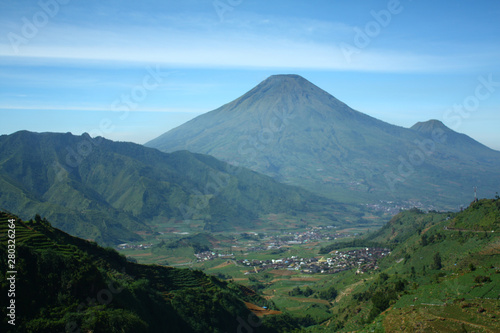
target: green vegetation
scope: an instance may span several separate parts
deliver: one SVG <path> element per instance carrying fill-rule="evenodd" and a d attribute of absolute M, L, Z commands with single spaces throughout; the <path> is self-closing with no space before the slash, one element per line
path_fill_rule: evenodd
<path fill-rule="evenodd" d="M 193 253 L 198 253 L 208 251 L 214 246 L 212 245 L 218 242 L 218 241 L 215 237 L 209 234 L 205 233 L 199 233 L 192 236 L 184 237 L 178 240 L 169 242 L 168 243 L 163 241 L 161 243 L 154 247 L 153 252 L 159 253 L 166 252 L 168 253 L 169 250 L 172 250 L 185 247 L 189 247 L 193 249 Z"/>
<path fill-rule="evenodd" d="M 320 291 L 318 294 L 318 297 L 325 300 L 333 301 L 337 297 L 338 293 L 334 286 L 332 286 L 328 288 L 328 289 Z"/>
<path fill-rule="evenodd" d="M 336 330 L 345 331 L 359 330 L 368 331 L 413 331 L 419 329 L 426 331 L 463 331 L 476 330 L 488 332 L 500 330 L 500 321 L 497 319 L 500 313 L 500 277 L 498 265 L 500 258 L 498 247 L 500 234 L 482 231 L 474 225 L 484 225 L 491 230 L 500 220 L 491 217 L 496 216 L 500 200 L 484 200 L 472 204 L 463 212 L 456 214 L 431 212 L 427 213 L 415 210 L 400 213 L 379 231 L 367 236 L 366 240 L 381 242 L 394 246 L 391 255 L 380 263 L 383 270 L 376 278 L 354 281 L 349 288 L 349 294 L 340 300 L 333 309 L 333 319 L 329 327 Z"/>
<path fill-rule="evenodd" d="M 317 196 L 299 188 L 281 184 L 269 177 L 260 175 L 247 169 L 235 167 L 209 156 L 182 151 L 168 154 L 136 144 L 110 141 L 103 138 L 92 138 L 87 134 L 78 137 L 70 134 L 36 133 L 23 131 L 0 137 L 0 208 L 14 212 L 21 212 L 22 218 L 28 219 L 37 214 L 47 217 L 55 226 L 76 236 L 93 240 L 102 245 L 111 245 L 142 240 L 161 231 L 209 232 L 235 230 L 254 230 L 269 225 L 260 222 L 270 214 L 286 214 L 298 222 L 309 213 L 314 213 L 324 223 L 333 223 L 328 217 L 338 209 L 335 202 Z M 84 145 L 88 151 L 78 150 Z"/>
<path fill-rule="evenodd" d="M 77 238 L 52 227 L 48 221 L 37 216 L 34 220 L 25 222 L 10 214 L 0 213 L 0 253 L 7 253 L 6 237 L 9 219 L 15 219 L 16 261 L 15 266 L 17 271 L 15 290 L 16 310 L 15 327 L 7 324 L 7 308 L 2 305 L 2 332 L 57 332 L 81 330 L 87 332 L 162 332 L 166 326 L 170 332 L 215 332 L 236 331 L 243 323 L 257 323 L 262 332 L 289 332 L 284 327 L 299 327 L 297 322 L 285 316 L 276 315 L 274 319 L 257 320 L 243 302 L 275 308 L 274 304 L 256 295 L 252 290 L 236 284 L 222 281 L 198 271 L 153 265 L 139 265 L 128 261 L 112 249 L 99 247 L 96 243 Z M 0 293 L 5 296 L 10 287 L 7 279 L 7 256 L 0 256 Z"/>
<path fill-rule="evenodd" d="M 248 323 L 257 321 L 250 311 L 269 313 L 259 320 L 258 332 L 416 331 L 500 331 L 500 257 L 498 232 L 474 227 L 473 220 L 489 229 L 498 224 L 497 215 L 500 199 L 490 200 L 484 199 L 472 204 L 461 213 L 424 212 L 416 209 L 399 213 L 379 230 L 358 239 L 337 241 L 336 246 L 376 244 L 381 247 L 391 247 L 391 254 L 376 263 L 381 268 L 359 273 L 354 269 L 332 274 L 306 274 L 296 270 L 266 269 L 258 272 L 234 260 L 218 259 L 192 265 L 204 271 L 132 263 L 110 248 L 101 248 L 95 243 L 73 237 L 52 227 L 48 221 L 37 215 L 31 222 L 16 221 L 17 259 L 17 294 L 20 328 L 34 332 L 63 331 L 68 324 L 87 331 L 157 332 L 168 324 L 172 331 L 214 332 L 237 331 L 242 319 Z M 190 251 L 189 257 L 198 249 L 225 247 L 237 238 L 245 242 L 259 242 L 265 235 L 236 234 L 235 238 L 207 233 L 198 233 L 162 243 L 156 251 Z M 335 254 L 317 254 L 327 247 L 315 243 L 290 246 L 275 254 L 270 250 L 249 254 L 261 260 L 294 255 L 324 257 Z M 6 235 L 6 222 L 10 214 L 1 214 L 0 234 Z M 5 256 L 0 261 L 4 282 L 7 262 Z M 0 292 L 5 294 L 8 286 L 2 281 Z M 6 252 L 4 235 L 2 237 L 2 252 Z"/>
<path fill-rule="evenodd" d="M 500 201 L 497 199 L 491 199 L 489 200 L 482 200 L 472 203 L 468 209 L 468 213 L 460 215 L 450 223 L 450 228 L 460 230 L 464 229 L 469 230 L 490 232 L 493 231 L 495 232 L 500 231 Z"/>
<path fill-rule="evenodd" d="M 469 331 L 490 332 L 500 330 L 500 252 L 498 247 L 500 234 L 474 227 L 473 222 L 468 226 L 456 227 L 465 221 L 475 221 L 491 229 L 499 220 L 490 218 L 496 214 L 500 200 L 483 199 L 471 205 L 461 213 L 424 212 L 417 209 L 402 212 L 393 217 L 385 226 L 360 238 L 346 240 L 340 239 L 331 245 L 315 247 L 317 258 L 334 256 L 336 250 L 373 245 L 392 248 L 391 254 L 378 262 L 380 269 L 357 275 L 354 269 L 331 275 L 321 274 L 304 274 L 298 271 L 283 271 L 267 270 L 242 278 L 245 267 L 238 267 L 233 264 L 221 268 L 207 269 L 209 273 L 224 272 L 241 283 L 259 287 L 258 292 L 270 299 L 284 312 L 307 323 L 307 332 L 343 332 L 360 331 L 364 332 L 437 331 Z M 269 259 L 273 256 L 252 254 L 250 258 Z M 290 249 L 279 256 L 289 256 L 294 252 Z M 330 255 L 325 249 L 333 251 Z"/>
<path fill-rule="evenodd" d="M 355 239 L 348 241 L 340 241 L 320 248 L 319 254 L 326 254 L 336 250 L 347 248 L 368 247 L 387 247 L 389 248 L 393 246 L 392 244 L 371 241 L 364 238 L 362 239 Z"/>
<path fill-rule="evenodd" d="M 289 292 L 289 295 L 292 296 L 301 296 L 308 297 L 312 295 L 313 295 L 314 291 L 308 286 L 303 290 L 301 290 L 300 287 L 296 287 Z"/>

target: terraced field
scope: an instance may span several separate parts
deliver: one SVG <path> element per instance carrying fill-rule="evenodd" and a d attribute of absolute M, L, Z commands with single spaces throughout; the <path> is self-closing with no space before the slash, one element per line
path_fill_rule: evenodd
<path fill-rule="evenodd" d="M 0 326 L 0 332 L 33 332 L 64 331 L 67 325 L 73 325 L 82 331 L 111 332 L 118 326 L 122 332 L 157 332 L 168 326 L 172 332 L 208 332 L 235 331 L 240 324 L 235 318 L 246 318 L 254 312 L 266 308 L 265 315 L 280 315 L 273 305 L 248 288 L 219 280 L 200 271 L 153 265 L 142 265 L 130 262 L 113 249 L 100 247 L 96 243 L 74 237 L 52 227 L 49 222 L 38 217 L 33 221 L 22 221 L 11 214 L 0 212 L 0 249 L 6 254 L 8 219 L 15 219 L 16 251 L 16 307 L 21 315 L 16 323 L 15 331 L 10 327 Z M 0 276 L 7 271 L 6 255 L 0 258 Z M 0 280 L 0 293 L 7 296 L 8 285 L 5 279 Z M 1 308 L 2 317 L 6 318 L 6 307 Z M 250 310 L 245 303 L 252 304 L 255 308 Z M 96 312 L 101 316 L 96 319 Z"/>
<path fill-rule="evenodd" d="M 38 222 L 32 221 L 25 222 L 10 214 L 4 212 L 0 212 L 0 241 L 4 242 L 7 238 L 8 222 L 9 219 L 16 219 L 15 228 L 15 238 L 16 244 L 23 244 L 34 247 L 41 250 L 45 250 L 50 249 L 55 250 L 62 254 L 75 255 L 79 255 L 74 247 L 64 244 L 60 244 L 55 242 L 48 237 L 47 237 L 45 233 L 53 233 L 48 229 L 44 227 L 46 226 L 43 221 Z"/>

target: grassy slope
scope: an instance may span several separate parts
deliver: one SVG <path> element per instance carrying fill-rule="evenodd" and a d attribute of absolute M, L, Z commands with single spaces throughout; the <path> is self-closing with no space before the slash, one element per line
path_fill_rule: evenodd
<path fill-rule="evenodd" d="M 394 217 L 386 226 L 376 233 L 368 236 L 368 240 L 394 245 L 392 254 L 380 263 L 382 273 L 359 275 L 349 272 L 335 278 L 335 283 L 342 291 L 332 309 L 333 317 L 321 326 L 310 328 L 311 332 L 334 331 L 398 332 L 429 331 L 466 331 L 491 332 L 500 330 L 500 242 L 499 232 L 493 232 L 500 222 L 500 200 L 484 200 L 473 204 L 462 213 L 424 213 L 417 210 L 403 212 Z M 440 253 L 441 267 L 436 266 L 435 254 Z"/>

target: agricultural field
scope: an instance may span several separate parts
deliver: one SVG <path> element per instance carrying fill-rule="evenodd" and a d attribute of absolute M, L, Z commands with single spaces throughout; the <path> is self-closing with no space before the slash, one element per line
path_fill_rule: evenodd
<path fill-rule="evenodd" d="M 354 227 L 340 228 L 336 225 L 312 226 L 283 230 L 234 233 L 181 232 L 164 235 L 159 233 L 142 243 L 129 243 L 118 246 L 118 253 L 112 248 L 101 249 L 94 243 L 72 237 L 51 227 L 49 222 L 36 216 L 34 220 L 16 223 L 17 241 L 38 251 L 50 251 L 79 260 L 91 260 L 78 248 L 83 248 L 91 256 L 98 256 L 101 264 L 111 259 L 141 270 L 135 273 L 147 279 L 152 287 L 162 291 L 164 299 L 183 311 L 184 305 L 175 303 L 175 295 L 197 298 L 187 292 L 188 288 L 212 289 L 214 284 L 230 288 L 243 300 L 240 311 L 250 311 L 271 326 L 276 325 L 286 331 L 291 327 L 302 327 L 300 332 L 347 332 L 351 331 L 386 332 L 441 331 L 445 328 L 454 331 L 496 332 L 500 330 L 500 234 L 496 230 L 500 208 L 500 199 L 486 200 L 475 202 L 461 213 L 424 212 L 416 209 L 400 212 L 380 229 Z M 6 234 L 4 217 L 1 231 Z"/>
<path fill-rule="evenodd" d="M 182 235 L 174 242 L 189 245 L 189 240 L 197 239 L 198 245 L 208 245 L 209 251 L 195 255 L 194 247 L 165 247 L 160 251 L 153 249 L 123 251 L 140 262 L 160 263 L 166 259 L 170 265 L 201 270 L 210 275 L 246 286 L 273 304 L 284 313 L 300 319 L 305 326 L 310 326 L 309 331 L 384 331 L 391 332 L 423 330 L 441 330 L 446 327 L 456 331 L 470 331 L 487 332 L 499 330 L 500 300 L 500 234 L 496 232 L 498 223 L 498 200 L 484 200 L 473 204 L 462 213 L 423 212 L 417 209 L 402 212 L 381 228 L 340 228 L 336 226 L 304 226 L 287 230 L 274 230 L 269 232 Z M 354 264 L 336 272 L 315 270 L 309 268 L 339 262 L 339 256 Z M 376 252 L 379 256 L 376 261 L 359 261 Z"/>
<path fill-rule="evenodd" d="M 183 268 L 197 269 L 227 281 L 232 281 L 247 286 L 275 304 L 277 308 L 282 309 L 291 315 L 306 318 L 310 317 L 316 322 L 326 321 L 331 315 L 330 309 L 335 301 L 335 297 L 321 297 L 320 292 L 337 285 L 337 281 L 349 280 L 356 276 L 355 271 L 340 272 L 336 274 L 318 273 L 307 273 L 300 269 L 289 269 L 284 263 L 278 267 L 271 267 L 273 261 L 291 258 L 320 261 L 333 256 L 319 254 L 321 247 L 335 242 L 348 241 L 367 233 L 376 230 L 373 226 L 364 228 L 355 226 L 341 229 L 335 226 L 303 226 L 299 228 L 293 228 L 286 230 L 273 230 L 269 232 L 241 233 L 224 233 L 212 234 L 183 232 L 152 240 L 152 246 L 147 248 L 135 246 L 127 249 L 119 249 L 120 253 L 140 263 L 167 265 Z M 296 287 L 302 290 L 309 288 L 318 292 L 307 294 L 290 295 Z M 195 247 L 207 245 L 210 250 L 196 255 Z M 259 264 L 245 265 L 252 262 L 269 262 L 268 268 Z M 344 288 L 345 282 L 340 282 L 340 288 Z M 345 248 L 346 252 L 354 248 Z M 278 215 L 270 218 L 279 219 Z M 192 246 L 195 239 L 196 245 Z"/>

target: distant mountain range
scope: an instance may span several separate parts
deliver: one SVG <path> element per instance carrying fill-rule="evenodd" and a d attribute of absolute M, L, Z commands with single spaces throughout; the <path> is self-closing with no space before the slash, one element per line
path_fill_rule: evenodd
<path fill-rule="evenodd" d="M 335 206 L 335 202 L 325 199 L 299 188 L 281 184 L 271 178 L 243 168 L 233 167 L 210 156 L 181 151 L 169 154 L 137 144 L 111 141 L 101 138 L 92 138 L 88 135 L 76 136 L 69 134 L 20 132 L 0 137 L 0 208 L 17 214 L 26 219 L 33 218 L 37 213 L 50 219 L 54 225 L 69 233 L 104 244 L 114 244 L 142 239 L 140 234 L 154 234 L 153 225 L 198 225 L 201 231 L 216 231 L 254 228 L 258 218 L 266 214 L 277 213 L 292 214 L 311 211 L 310 206 L 315 204 L 327 207 Z"/>
<path fill-rule="evenodd" d="M 440 209 L 455 209 L 461 204 L 468 204 L 473 198 L 473 187 L 477 186 L 480 196 L 491 197 L 500 189 L 500 152 L 491 149 L 465 135 L 454 132 L 436 119 L 416 124 L 410 129 L 389 124 L 354 110 L 331 95 L 298 75 L 276 75 L 270 77 L 239 98 L 215 110 L 201 115 L 145 144 L 166 152 L 184 150 L 211 155 L 229 163 L 242 166 L 273 177 L 280 182 L 297 185 L 309 190 L 343 202 L 360 203 L 374 203 L 380 200 L 391 201 L 419 201 L 428 207 Z"/>

